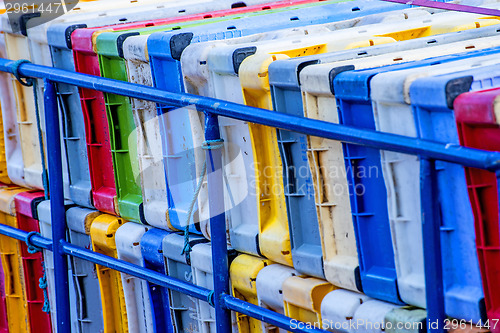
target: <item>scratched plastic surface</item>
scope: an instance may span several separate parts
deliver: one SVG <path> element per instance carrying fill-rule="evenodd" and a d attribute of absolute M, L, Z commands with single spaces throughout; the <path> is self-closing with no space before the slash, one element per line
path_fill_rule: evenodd
<path fill-rule="evenodd" d="M 261 270 L 273 262 L 263 258 L 260 258 L 245 254 L 241 254 L 234 259 L 230 266 L 230 274 L 232 295 L 237 298 L 255 305 L 259 305 L 256 282 L 257 276 Z M 260 321 L 246 315 L 240 313 L 236 313 L 236 316 L 238 332 L 242 333 L 259 332 L 264 332 L 264 329 Z"/>
<path fill-rule="evenodd" d="M 262 307 L 284 315 L 283 284 L 289 277 L 300 275 L 300 273 L 293 268 L 278 264 L 272 264 L 261 269 L 257 276 L 256 281 L 257 296 L 258 300 L 258 305 Z M 276 328 L 275 326 L 268 323 L 262 322 L 262 332 L 275 332 L 277 331 L 283 333 L 287 331 L 285 330 Z"/>
<path fill-rule="evenodd" d="M 198 286 L 213 290 L 213 281 L 212 252 L 211 243 L 200 243 L 193 246 L 191 254 L 191 265 L 193 277 L 193 283 Z M 215 316 L 215 309 L 203 300 L 195 299 L 196 305 L 196 319 L 199 325 L 198 332 L 203 333 L 216 333 Z M 232 261 L 237 256 L 237 252 L 234 249 L 228 248 L 228 262 L 230 266 Z M 233 332 L 238 333 L 234 312 L 232 312 L 233 326 Z"/>
<path fill-rule="evenodd" d="M 0 97 L 0 113 L 2 117 L 0 132 L 0 181 L 5 184 L 11 184 L 11 181 L 8 176 L 7 156 L 11 154 L 12 147 L 13 145 L 9 142 L 11 138 L 11 133 L 8 131 L 10 123 L 4 123 L 3 117 L 7 118 L 12 107 L 13 100 L 11 91 L 10 80 L 8 74 L 2 72 L 0 76 L 0 87 L 3 92 Z M 0 57 L 7 58 L 4 36 L 0 36 Z M 16 178 L 14 172 L 13 176 Z"/>
<path fill-rule="evenodd" d="M 318 328 L 322 328 L 323 324 L 321 309 L 321 305 L 323 300 L 328 293 L 337 288 L 326 281 L 312 277 L 304 276 L 292 276 L 285 280 L 283 287 L 283 297 L 284 301 L 285 315 L 297 320 L 306 322 Z"/>

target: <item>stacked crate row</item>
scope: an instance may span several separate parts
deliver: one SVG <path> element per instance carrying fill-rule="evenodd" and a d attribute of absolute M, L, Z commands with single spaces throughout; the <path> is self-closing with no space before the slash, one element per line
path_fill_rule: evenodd
<path fill-rule="evenodd" d="M 334 332 L 415 332 L 431 327 L 427 320 L 424 242 L 421 193 L 426 175 L 418 157 L 318 138 L 219 116 L 222 141 L 205 140 L 204 114 L 192 107 L 177 108 L 64 84 L 56 85 L 60 109 L 68 242 L 211 289 L 213 288 L 209 218 L 225 212 L 230 260 L 231 289 L 235 297 Z M 103 0 L 67 4 L 74 9 L 47 23 L 35 15 L 2 14 L 1 57 L 151 86 L 174 93 L 188 93 L 360 128 L 493 151 L 499 150 L 500 17 L 425 9 L 371 0 L 339 1 L 291 0 L 268 3 L 256 0 L 241 2 L 194 0 L 184 3 L 146 0 L 122 1 Z M 439 203 L 440 217 L 442 258 L 446 314 L 452 319 L 448 328 L 500 331 L 500 273 L 496 264 L 500 244 L 498 185 L 495 173 L 439 162 L 438 175 Z M 209 304 L 72 256 L 69 264 L 72 332 L 215 332 L 214 312 Z M 51 221 L 45 141 L 52 131 L 44 126 L 43 80 L 29 86 L 9 74 L 1 73 L 1 86 L 0 208 L 2 223 L 51 238 Z M 52 252 L 40 251 L 16 240 L 0 236 L 0 251 L 3 276 L 0 303 L 0 330 L 7 332 L 51 332 L 57 330 Z M 207 173 L 220 172 L 225 180 L 218 200 L 224 201 L 224 212 L 210 212 Z M 273 332 L 279 329 L 247 316 L 234 313 L 234 332 Z M 223 166 L 219 171 L 207 169 L 206 156 L 213 149 L 223 149 Z M 499 2 L 475 0 L 462 3 L 500 10 Z"/>

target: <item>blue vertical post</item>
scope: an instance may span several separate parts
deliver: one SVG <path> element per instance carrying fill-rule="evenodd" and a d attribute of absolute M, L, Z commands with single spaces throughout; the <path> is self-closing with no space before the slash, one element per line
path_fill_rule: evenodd
<path fill-rule="evenodd" d="M 221 148 L 218 142 L 221 140 L 217 116 L 206 112 L 205 117 L 205 136 L 206 144 L 212 148 L 206 151 L 207 174 L 210 220 L 210 225 L 212 249 L 212 260 L 214 284 L 214 299 L 216 326 L 216 333 L 231 333 L 231 312 L 224 307 L 222 298 L 220 296 L 224 294 L 229 294 L 229 274 L 225 218 L 223 193 L 223 177 L 222 154 Z"/>
<path fill-rule="evenodd" d="M 66 238 L 66 230 L 64 200 L 63 186 L 62 163 L 58 108 L 56 93 L 56 89 L 53 81 L 45 80 L 44 104 L 47 139 L 47 148 L 49 175 L 49 184 L 53 248 L 54 271 L 57 320 L 57 333 L 70 333 L 71 329 L 70 316 L 68 269 L 67 259 L 64 253 L 60 242 Z"/>
<path fill-rule="evenodd" d="M 426 290 L 427 320 L 428 332 L 437 333 L 445 333 L 444 327 L 446 316 L 444 302 L 444 292 L 441 249 L 441 228 L 439 206 L 439 198 L 435 160 L 421 158 L 421 195 L 422 223 L 424 258 L 424 263 Z"/>

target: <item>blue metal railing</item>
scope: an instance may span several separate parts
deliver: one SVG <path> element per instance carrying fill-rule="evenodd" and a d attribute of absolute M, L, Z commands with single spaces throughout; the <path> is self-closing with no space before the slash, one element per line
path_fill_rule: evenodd
<path fill-rule="evenodd" d="M 226 236 L 225 216 L 221 214 L 210 219 L 210 226 L 212 233 L 212 260 L 214 271 L 214 292 L 157 272 L 125 262 L 75 246 L 65 241 L 66 234 L 59 121 L 55 83 L 63 83 L 178 107 L 192 106 L 205 113 L 205 137 L 207 141 L 220 139 L 217 116 L 223 116 L 293 131 L 308 135 L 368 146 L 373 148 L 417 155 L 421 157 L 421 187 L 424 242 L 427 308 L 429 322 L 445 322 L 439 225 L 437 221 L 437 197 L 435 159 L 495 172 L 500 178 L 500 152 L 490 152 L 453 145 L 448 145 L 396 135 L 366 130 L 264 110 L 219 100 L 178 93 L 172 93 L 145 86 L 26 63 L 20 65 L 13 61 L 0 58 L 0 71 L 12 73 L 16 70 L 21 77 L 45 79 L 45 90 L 44 99 L 46 128 L 51 129 L 47 139 L 47 149 L 49 166 L 52 224 L 52 241 L 37 235 L 31 238 L 32 244 L 54 252 L 56 308 L 59 333 L 70 332 L 68 277 L 66 255 L 73 256 L 144 279 L 152 283 L 181 292 L 208 302 L 214 306 L 218 333 L 231 333 L 230 309 L 293 332 L 326 332 L 320 329 L 304 326 L 300 330 L 295 320 L 230 296 Z M 210 211 L 224 211 L 222 201 L 217 199 L 222 191 L 222 174 L 211 171 L 208 179 Z M 211 170 L 220 169 L 222 161 L 220 148 L 207 151 L 207 167 Z M 28 233 L 0 224 L 0 233 L 23 241 Z M 443 325 L 428 330 L 435 332 L 444 332 Z"/>

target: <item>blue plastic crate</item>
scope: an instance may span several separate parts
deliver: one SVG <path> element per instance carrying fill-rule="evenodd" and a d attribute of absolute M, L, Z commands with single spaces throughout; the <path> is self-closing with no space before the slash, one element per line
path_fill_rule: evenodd
<path fill-rule="evenodd" d="M 159 229 L 150 229 L 141 237 L 141 249 L 145 262 L 145 267 L 160 273 L 165 274 L 166 272 L 165 261 L 163 253 L 163 239 L 171 232 Z M 154 326 L 157 332 L 163 332 L 174 333 L 171 317 L 169 294 L 167 289 L 148 282 L 150 296 L 153 306 L 152 306 Z"/>
<path fill-rule="evenodd" d="M 233 38 L 260 32 L 319 23 L 356 17 L 367 14 L 399 9 L 408 8 L 407 6 L 378 3 L 371 1 L 356 1 L 295 10 L 284 13 L 273 14 L 218 23 L 192 28 L 152 34 L 148 40 L 148 49 L 154 85 L 158 88 L 173 92 L 184 92 L 184 86 L 180 58 L 183 50 L 190 44 L 211 40 Z M 167 193 L 169 208 L 169 216 L 172 226 L 182 229 L 187 219 L 186 211 L 193 197 L 198 180 L 194 176 L 189 181 L 175 179 L 181 175 L 173 171 L 180 167 L 191 175 L 196 175 L 196 164 L 194 160 L 194 154 L 193 150 L 183 153 L 168 151 L 169 143 L 164 141 L 163 145 L 167 182 Z M 173 195 L 169 183 L 175 184 L 184 183 L 186 186 L 176 186 L 175 198 L 183 198 L 178 202 L 173 202 Z M 163 133 L 161 137 L 167 138 L 168 126 L 160 117 L 160 129 Z M 163 105 L 158 105 L 158 113 L 161 116 L 173 108 Z M 200 233 L 198 221 L 191 221 L 190 232 Z M 255 238 L 250 240 L 250 244 L 255 244 L 252 253 L 258 253 Z M 247 54 L 240 52 L 241 55 L 251 55 Z M 196 204 L 195 212 L 199 209 Z M 179 119 L 179 125 L 183 120 Z M 190 166 L 187 170 L 184 166 Z M 190 149 L 195 148 L 188 145 Z"/>
<path fill-rule="evenodd" d="M 47 282 L 47 289 L 51 314 L 51 320 L 53 328 L 57 327 L 56 308 L 55 286 L 54 265 L 54 259 L 52 251 L 47 250 L 43 250 L 44 264 L 45 271 Z M 40 234 L 48 239 L 52 239 L 52 221 L 50 200 L 44 200 L 37 206 L 37 211 L 40 229 Z M 69 295 L 70 299 L 77 300 L 77 291 L 75 287 L 73 276 L 72 266 L 68 265 Z M 73 307 L 69 310 L 72 321 L 72 325 L 76 325 L 78 321 L 77 307 Z M 71 208 L 76 206 L 71 201 L 67 200 L 64 203 L 64 208 L 66 212 Z M 82 306 L 83 302 L 79 305 Z"/>

